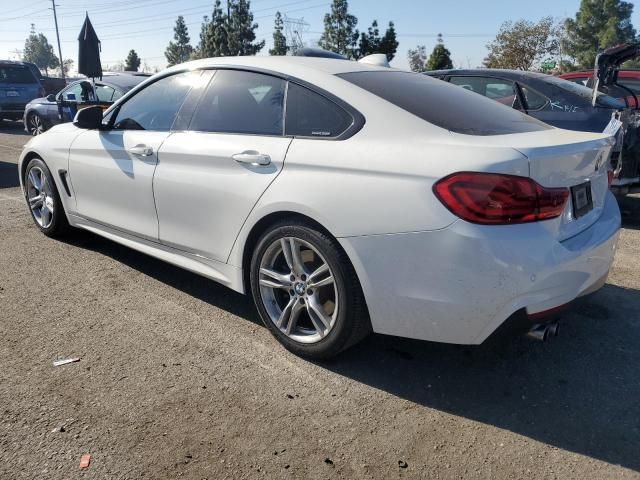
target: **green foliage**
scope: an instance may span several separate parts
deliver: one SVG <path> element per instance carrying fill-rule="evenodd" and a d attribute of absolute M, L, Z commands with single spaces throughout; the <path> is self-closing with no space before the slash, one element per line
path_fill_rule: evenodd
<path fill-rule="evenodd" d="M 432 52 L 427 62 L 426 66 L 427 70 L 434 70 L 449 69 L 453 68 L 453 64 L 450 55 L 450 51 L 445 47 L 443 39 L 442 34 L 438 34 L 437 43 Z"/>
<path fill-rule="evenodd" d="M 125 61 L 125 71 L 132 71 L 137 72 L 139 67 L 140 67 L 141 61 L 135 50 L 131 49 L 129 52 L 127 57 Z"/>
<path fill-rule="evenodd" d="M 229 55 L 256 55 L 264 46 L 266 41 L 255 42 L 256 38 L 255 30 L 258 28 L 258 24 L 253 22 L 254 17 L 250 9 L 250 0 L 229 0 L 229 15 L 227 23 L 227 30 Z"/>
<path fill-rule="evenodd" d="M 634 4 L 619 0 L 581 0 L 580 8 L 576 15 L 575 19 L 567 19 L 565 25 L 567 32 L 567 37 L 565 41 L 565 46 L 568 53 L 575 58 L 582 67 L 590 69 L 594 67 L 596 55 L 603 49 L 622 43 L 635 41 L 635 31 L 631 23 L 631 17 Z"/>
<path fill-rule="evenodd" d="M 174 30 L 174 36 L 175 44 L 172 40 L 166 49 L 165 54 L 169 67 L 178 64 L 183 63 L 189 59 L 193 51 L 193 48 L 190 44 L 190 39 L 185 21 L 183 16 L 178 16 Z"/>
<path fill-rule="evenodd" d="M 390 63 L 394 59 L 396 54 L 399 43 L 397 40 L 394 22 L 390 21 L 388 27 L 381 41 L 378 49 L 378 53 L 385 53 Z"/>
<path fill-rule="evenodd" d="M 274 47 L 269 50 L 269 54 L 273 56 L 282 56 L 286 55 L 289 49 L 287 45 L 286 37 L 283 33 L 284 27 L 284 23 L 280 11 L 276 12 L 274 27 L 273 38 Z"/>
<path fill-rule="evenodd" d="M 426 65 L 427 57 L 426 50 L 426 46 L 420 45 L 415 48 L 408 51 L 407 56 L 409 64 L 411 71 L 419 73 L 427 71 Z"/>
<path fill-rule="evenodd" d="M 48 70 L 57 68 L 60 64 L 58 57 L 54 54 L 53 47 L 49 44 L 47 39 L 42 33 L 36 34 L 34 24 L 32 24 L 30 34 L 26 40 L 23 55 L 24 62 L 25 61 L 33 63 L 40 69 L 45 71 L 45 75 L 48 75 Z"/>
<path fill-rule="evenodd" d="M 558 53 L 559 43 L 557 36 L 557 30 L 552 17 L 545 17 L 537 23 L 525 20 L 519 20 L 514 23 L 510 21 L 503 23 L 495 39 L 486 47 L 490 50 L 484 61 L 484 66 L 488 68 L 499 68 L 523 70 L 529 70 L 537 63 L 549 56 L 554 56 Z"/>
<path fill-rule="evenodd" d="M 319 42 L 319 46 L 324 49 L 340 54 L 344 55 L 348 58 L 353 58 L 357 57 L 357 50 L 356 46 L 359 38 L 359 33 L 356 27 L 358 21 L 356 17 L 348 13 L 348 0 L 333 0 L 331 8 L 331 13 L 327 13 L 324 18 L 324 31 Z"/>
<path fill-rule="evenodd" d="M 230 56 L 228 33 L 228 16 L 223 12 L 220 0 L 216 0 L 214 4 L 211 20 L 209 21 L 208 17 L 204 16 L 200 36 L 200 42 L 198 46 L 196 56 L 200 58 Z"/>

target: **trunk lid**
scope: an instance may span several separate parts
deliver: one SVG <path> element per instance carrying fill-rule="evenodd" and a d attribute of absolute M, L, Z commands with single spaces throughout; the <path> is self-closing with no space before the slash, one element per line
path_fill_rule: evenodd
<path fill-rule="evenodd" d="M 544 226 L 560 241 L 573 237 L 595 223 L 602 213 L 608 190 L 608 175 L 610 156 L 616 138 L 603 134 L 571 131 L 558 129 L 519 134 L 484 137 L 475 141 L 485 145 L 511 147 L 527 157 L 529 164 L 529 176 L 544 187 L 558 187 L 569 188 L 572 192 L 562 215 L 555 219 L 543 221 Z M 592 207 L 579 209 L 586 199 L 584 195 L 590 195 Z"/>

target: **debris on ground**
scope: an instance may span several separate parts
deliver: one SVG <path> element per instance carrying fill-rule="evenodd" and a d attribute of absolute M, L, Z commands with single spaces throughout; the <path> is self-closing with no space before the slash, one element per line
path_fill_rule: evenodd
<path fill-rule="evenodd" d="M 405 469 L 408 468 L 408 464 L 407 462 L 403 460 L 399 460 L 398 463 L 399 468 Z"/>
<path fill-rule="evenodd" d="M 80 362 L 80 358 L 76 357 L 72 357 L 74 358 L 70 358 L 59 360 L 54 361 L 53 364 L 54 367 L 60 366 L 72 363 Z"/>
<path fill-rule="evenodd" d="M 88 468 L 91 460 L 91 455 L 89 454 L 85 454 L 84 456 L 83 454 L 80 460 L 80 463 L 79 467 L 80 469 L 84 469 Z"/>

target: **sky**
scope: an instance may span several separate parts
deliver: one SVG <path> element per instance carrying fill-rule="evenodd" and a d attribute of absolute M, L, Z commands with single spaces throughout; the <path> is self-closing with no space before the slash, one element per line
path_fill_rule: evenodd
<path fill-rule="evenodd" d="M 434 1 L 430 0 L 349 0 L 350 12 L 358 18 L 358 28 L 365 31 L 374 19 L 383 27 L 394 20 L 400 44 L 392 65 L 399 68 L 408 68 L 407 51 L 418 45 L 425 45 L 429 53 L 435 44 L 437 34 L 442 33 L 456 67 L 478 67 L 486 55 L 486 44 L 492 40 L 504 21 L 524 19 L 535 21 L 549 15 L 559 19 L 575 15 L 581 0 L 537 0 L 524 3 L 511 0 L 493 0 L 486 2 L 471 0 Z M 197 44 L 202 17 L 211 13 L 213 0 L 56 0 L 63 58 L 77 60 L 78 45 L 77 39 L 86 10 L 102 43 L 102 65 L 112 65 L 125 59 L 129 50 L 134 48 L 147 67 L 165 68 L 166 62 L 163 54 L 172 36 L 177 15 L 183 15 L 188 26 L 192 45 Z M 57 53 L 57 48 L 51 0 L 30 0 L 26 2 L 0 0 L 0 59 L 18 59 L 33 22 L 37 31 L 45 34 Z M 251 0 L 251 7 L 259 27 L 256 32 L 258 40 L 264 39 L 267 43 L 261 54 L 267 54 L 271 46 L 274 17 L 276 10 L 291 18 L 303 19 L 308 25 L 302 39 L 313 46 L 322 34 L 324 14 L 330 10 L 331 0 Z M 640 31 L 640 3 L 636 6 L 632 19 L 634 26 Z"/>

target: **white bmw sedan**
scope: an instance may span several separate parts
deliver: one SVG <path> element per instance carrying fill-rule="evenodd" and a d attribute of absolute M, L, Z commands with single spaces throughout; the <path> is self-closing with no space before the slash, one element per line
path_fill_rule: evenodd
<path fill-rule="evenodd" d="M 79 112 L 73 124 L 62 124 L 28 142 L 21 156 L 19 170 L 24 195 L 35 223 L 45 235 L 58 236 L 73 227 L 87 230 L 252 295 L 263 322 L 286 348 L 308 358 L 328 358 L 352 345 L 371 332 L 457 344 L 480 344 L 501 326 L 522 318 L 530 325 L 542 322 L 546 314 L 603 285 L 613 260 L 620 226 L 619 208 L 608 188 L 611 136 L 556 129 L 484 97 L 425 76 L 341 60 L 291 57 L 239 57 L 201 60 L 170 68 L 138 86 L 104 113 L 92 107 Z"/>

